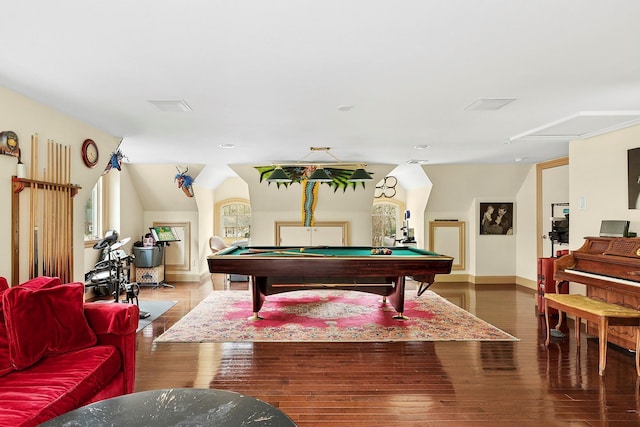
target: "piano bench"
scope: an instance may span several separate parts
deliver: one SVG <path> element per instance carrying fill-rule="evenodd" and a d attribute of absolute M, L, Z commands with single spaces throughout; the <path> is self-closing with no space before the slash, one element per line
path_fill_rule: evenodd
<path fill-rule="evenodd" d="M 569 294 L 559 294 L 545 293 L 545 317 L 547 330 L 546 347 L 550 341 L 551 330 L 549 322 L 549 308 L 556 308 L 559 313 L 559 319 L 555 329 L 560 329 L 563 317 L 562 312 L 574 315 L 576 323 L 575 328 L 576 346 L 580 347 L 580 329 L 581 319 L 593 322 L 598 326 L 599 344 L 599 375 L 603 375 L 606 365 L 607 335 L 608 326 L 621 326 L 640 327 L 640 311 L 618 305 L 597 300 L 583 295 Z M 636 372 L 640 377 L 640 330 L 636 330 Z"/>

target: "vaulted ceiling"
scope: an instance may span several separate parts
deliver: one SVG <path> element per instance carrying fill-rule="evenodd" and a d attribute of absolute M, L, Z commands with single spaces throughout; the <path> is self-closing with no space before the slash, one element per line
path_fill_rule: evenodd
<path fill-rule="evenodd" d="M 328 147 L 339 160 L 398 164 L 398 173 L 421 164 L 537 162 L 565 156 L 571 139 L 637 123 L 640 116 L 640 3 L 636 0 L 323 0 L 188 0 L 149 0 L 96 2 L 83 0 L 4 2 L 0 57 L 0 84 L 123 138 L 121 148 L 128 162 L 202 166 L 197 183 L 212 188 L 234 172 L 226 165 L 238 163 L 268 164 L 307 157 L 310 147 Z M 170 106 L 177 111 L 167 113 L 150 101 L 184 101 Z M 511 101 L 494 110 L 494 100 Z"/>

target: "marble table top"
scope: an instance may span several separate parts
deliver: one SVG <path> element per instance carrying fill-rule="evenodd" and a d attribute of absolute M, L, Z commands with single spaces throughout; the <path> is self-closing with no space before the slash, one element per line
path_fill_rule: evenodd
<path fill-rule="evenodd" d="M 296 427 L 295 423 L 279 409 L 253 397 L 223 390 L 207 389 L 179 388 L 147 391 L 129 394 L 93 403 L 69 412 L 46 422 L 42 426 L 74 427 L 79 426 L 147 426 L 157 427 L 170 426 L 234 426 L 267 427 Z"/>

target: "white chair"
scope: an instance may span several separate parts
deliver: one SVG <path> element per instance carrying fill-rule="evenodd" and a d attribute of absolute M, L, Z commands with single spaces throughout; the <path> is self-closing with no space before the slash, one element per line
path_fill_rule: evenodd
<path fill-rule="evenodd" d="M 211 236 L 209 242 L 209 244 L 213 254 L 229 247 L 220 236 Z M 245 275 L 229 274 L 225 276 L 225 290 L 230 288 L 230 282 L 245 282 L 249 280 L 249 277 Z M 233 242 L 235 243 L 242 244 L 249 243 L 246 241 Z M 211 274 L 212 285 L 214 280 L 214 275 Z"/>
<path fill-rule="evenodd" d="M 228 247 L 227 246 L 222 238 L 218 236 L 212 236 L 211 238 L 210 236 L 209 244 L 211 249 L 214 253 L 224 249 Z"/>

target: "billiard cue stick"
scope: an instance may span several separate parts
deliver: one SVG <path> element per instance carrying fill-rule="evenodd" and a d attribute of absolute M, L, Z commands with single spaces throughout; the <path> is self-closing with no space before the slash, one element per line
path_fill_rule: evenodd
<path fill-rule="evenodd" d="M 34 246 L 33 235 L 32 231 L 34 226 L 34 187 L 36 186 L 31 186 L 29 193 L 29 200 L 30 198 L 29 207 L 30 211 L 29 228 L 30 231 L 29 236 L 29 279 L 33 278 L 34 264 Z M 33 169 L 34 159 L 34 136 L 32 133 L 31 138 L 31 154 L 30 152 L 31 160 L 30 164 Z M 28 177 L 33 178 L 31 170 Z"/>
<path fill-rule="evenodd" d="M 328 257 L 333 255 L 316 254 L 305 252 L 290 252 L 277 250 L 277 251 L 260 252 L 252 253 L 248 252 L 239 254 L 245 256 L 252 256 L 263 255 L 276 254 L 296 256 L 307 257 Z"/>
<path fill-rule="evenodd" d="M 60 181 L 60 145 L 52 141 L 52 145 L 54 153 L 53 182 L 54 209 L 53 213 L 54 217 L 54 222 L 53 235 L 56 236 L 53 247 L 52 252 L 54 255 L 54 270 L 57 276 L 64 280 L 61 269 L 62 247 L 62 241 L 64 237 L 60 235 L 61 231 L 61 218 L 63 214 L 61 207 L 61 192 L 59 186 L 57 185 Z"/>
<path fill-rule="evenodd" d="M 66 283 L 62 266 L 62 261 L 64 249 L 65 237 L 62 233 L 62 223 L 64 215 L 63 205 L 62 201 L 63 193 L 61 187 L 55 186 L 55 193 L 56 207 L 54 211 L 56 223 L 56 226 L 58 238 L 56 239 L 57 243 L 55 248 L 56 258 L 56 270 L 57 276 L 61 278 L 62 282 Z M 54 183 L 59 184 L 61 183 L 62 166 L 61 145 L 56 142 L 54 146 L 55 152 L 55 172 Z"/>
<path fill-rule="evenodd" d="M 325 257 L 334 256 L 332 255 L 318 254 L 306 252 L 297 252 L 281 251 L 277 251 L 276 253 L 288 255 L 302 256 L 321 257 Z"/>
<path fill-rule="evenodd" d="M 50 142 L 48 139 L 46 151 L 47 155 L 45 159 L 46 166 L 43 171 L 43 180 L 45 183 L 43 186 L 43 200 L 42 239 L 42 275 L 51 275 L 49 264 L 50 262 L 49 256 L 50 252 L 49 247 L 50 243 L 49 234 L 51 226 L 50 225 L 51 200 L 50 193 L 50 185 L 48 184 L 51 164 L 50 165 L 51 149 Z"/>
<path fill-rule="evenodd" d="M 298 247 L 297 248 L 293 247 L 294 248 L 289 248 L 269 249 L 247 248 L 247 251 L 251 253 L 271 253 L 281 251 L 292 251 L 299 250 L 302 248 Z"/>
<path fill-rule="evenodd" d="M 67 271 L 68 281 L 71 281 L 73 274 L 73 201 L 72 190 L 69 186 L 66 191 L 66 197 L 67 213 L 66 217 L 67 237 Z M 72 153 L 71 146 L 67 144 L 66 149 L 67 175 L 66 180 L 66 184 L 71 185 L 71 163 Z"/>
<path fill-rule="evenodd" d="M 39 196 L 38 185 L 34 183 L 30 189 L 31 201 L 30 205 L 31 213 L 31 220 L 30 229 L 32 232 L 30 236 L 30 240 L 32 245 L 32 259 L 30 265 L 30 278 L 36 278 L 39 274 L 38 234 L 39 215 L 38 212 Z M 31 158 L 30 177 L 33 181 L 38 179 L 38 135 L 32 135 L 31 144 Z"/>
<path fill-rule="evenodd" d="M 46 193 L 48 202 L 48 206 L 45 212 L 47 221 L 44 222 L 43 231 L 43 240 L 47 241 L 45 243 L 47 263 L 47 268 L 46 273 L 43 268 L 43 274 L 51 276 L 55 276 L 53 253 L 54 242 L 52 238 L 53 234 L 53 229 L 55 225 L 55 218 L 54 214 L 55 200 L 54 188 L 52 184 L 54 163 L 54 151 L 52 141 L 48 139 L 47 156 L 47 171 L 46 176 L 47 188 Z"/>

